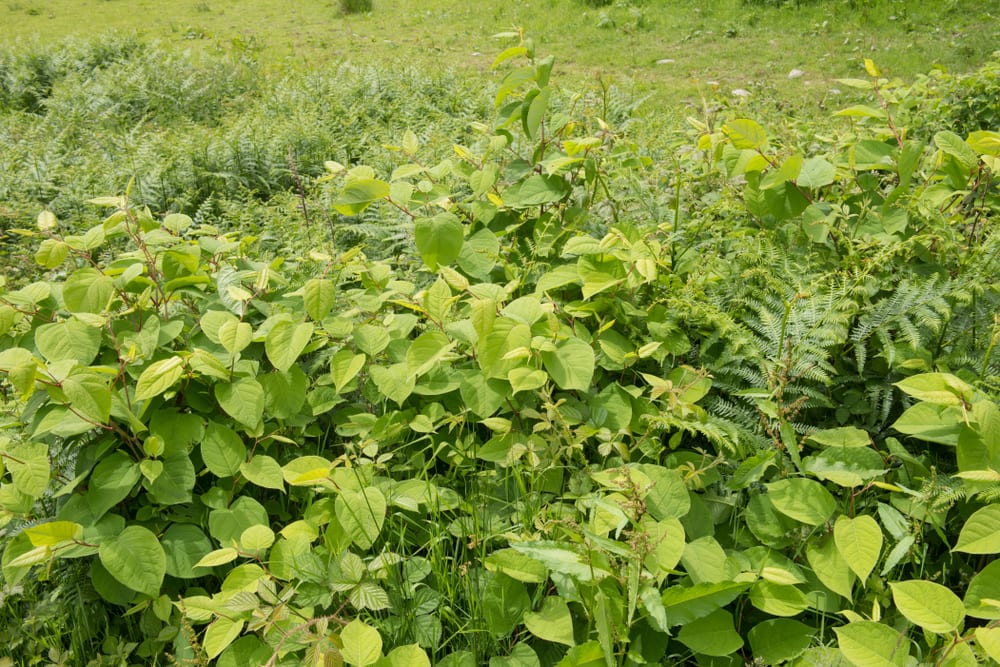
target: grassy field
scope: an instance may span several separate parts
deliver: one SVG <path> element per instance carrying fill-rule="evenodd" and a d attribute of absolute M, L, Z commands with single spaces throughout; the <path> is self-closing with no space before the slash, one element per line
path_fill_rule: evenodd
<path fill-rule="evenodd" d="M 955 0 L 928 2 L 884 0 L 785 3 L 762 0 L 690 0 L 618 2 L 599 8 L 578 0 L 496 3 L 490 8 L 454 0 L 376 0 L 372 14 L 343 16 L 336 1 L 288 3 L 277 0 L 179 0 L 167 4 L 153 0 L 7 0 L 0 8 L 3 42 L 94 35 L 109 31 L 131 33 L 195 52 L 253 49 L 268 66 L 279 70 L 324 68 L 341 61 L 369 64 L 398 62 L 430 68 L 487 69 L 501 46 L 492 36 L 517 25 L 529 31 L 544 52 L 555 54 L 565 75 L 580 83 L 604 76 L 640 96 L 650 95 L 649 112 L 699 97 L 716 86 L 726 94 L 741 89 L 757 96 L 776 95 L 790 103 L 823 100 L 833 78 L 858 75 L 863 57 L 873 58 L 889 75 L 909 78 L 938 65 L 959 72 L 975 68 L 1000 42 L 999 0 Z M 791 70 L 802 70 L 802 76 L 788 78 Z"/>

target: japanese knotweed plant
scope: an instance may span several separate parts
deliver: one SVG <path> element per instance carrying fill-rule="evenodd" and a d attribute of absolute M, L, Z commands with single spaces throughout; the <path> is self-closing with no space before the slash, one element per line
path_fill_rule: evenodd
<path fill-rule="evenodd" d="M 250 242 L 177 214 L 158 220 L 124 195 L 93 200 L 110 211 L 105 220 L 80 234 L 63 234 L 51 213 L 39 216 L 36 259 L 49 278 L 0 292 L 0 366 L 17 420 L 0 444 L 0 510 L 10 532 L 0 564 L 8 586 L 77 560 L 104 601 L 142 619 L 137 657 L 151 661 L 166 654 L 180 664 L 267 665 L 522 665 L 763 664 L 970 665 L 998 656 L 997 573 L 980 559 L 1000 552 L 996 526 L 996 403 L 969 382 L 949 373 L 910 375 L 893 386 L 911 404 L 893 424 L 904 441 L 847 424 L 796 428 L 782 390 L 798 378 L 792 352 L 819 356 L 831 343 L 794 347 L 818 320 L 793 321 L 797 299 L 783 300 L 775 339 L 760 307 L 758 331 L 779 367 L 770 385 L 743 387 L 765 418 L 756 435 L 704 408 L 716 388 L 706 370 L 718 335 L 703 321 L 679 322 L 680 315 L 723 310 L 679 299 L 697 293 L 673 265 L 663 229 L 633 226 L 612 185 L 618 176 L 651 168 L 600 119 L 575 118 L 549 81 L 552 66 L 523 38 L 494 62 L 506 71 L 496 96 L 497 120 L 477 126 L 482 141 L 453 149 L 456 157 L 424 164 L 416 133 L 406 132 L 394 150 L 401 162 L 387 175 L 366 166 L 329 165 L 335 211 L 346 217 L 381 208 L 413 223 L 413 252 L 394 263 L 371 261 L 360 251 L 314 251 L 292 261 L 255 262 Z M 733 121 L 717 146 L 740 165 L 761 204 L 797 220 L 786 204 L 804 189 L 834 194 L 839 172 L 833 163 L 772 159 L 757 124 Z M 931 444 L 915 454 L 907 437 Z"/>
<path fill-rule="evenodd" d="M 957 477 L 938 477 L 934 466 L 954 467 L 945 451 L 913 455 L 897 438 L 872 436 L 856 425 L 801 429 L 790 421 L 798 409 L 785 392 L 803 377 L 827 386 L 839 375 L 833 356 L 851 342 L 863 370 L 868 338 L 889 346 L 888 318 L 864 296 L 865 273 L 839 291 L 814 283 L 816 294 L 789 295 L 770 319 L 766 302 L 756 307 L 758 342 L 767 343 L 763 377 L 768 384 L 739 387 L 767 419 L 763 428 L 776 446 L 752 452 L 731 428 L 693 404 L 711 390 L 711 381 L 690 367 L 664 368 L 688 350 L 677 330 L 659 317 L 681 287 L 657 233 L 595 219 L 592 183 L 613 167 L 614 150 L 601 157 L 606 138 L 575 138 L 577 128 L 532 113 L 546 103 L 545 63 L 511 70 L 498 95 L 499 127 L 477 151 L 456 146 L 459 163 L 419 164 L 416 138 L 410 135 L 399 149 L 408 161 L 384 181 L 365 168 L 330 168 L 344 182 L 336 206 L 348 215 L 383 200 L 413 220 L 416 249 L 426 267 L 438 273 L 439 304 L 449 298 L 476 348 L 478 366 L 504 395 L 554 382 L 556 390 L 589 390 L 600 401 L 582 406 L 571 393 L 555 413 L 543 389 L 544 412 L 517 401 L 489 405 L 482 424 L 497 434 L 472 454 L 521 475 L 525 464 L 560 465 L 566 453 L 544 449 L 544 443 L 572 444 L 569 460 L 592 465 L 588 476 L 570 475 L 559 505 L 530 497 L 534 531 L 485 556 L 487 571 L 506 575 L 487 582 L 483 600 L 505 600 L 506 623 L 491 624 L 494 631 L 513 632 L 520 617 L 533 639 L 511 648 L 511 664 L 637 664 L 688 659 L 741 662 L 733 653 L 768 663 L 845 660 L 855 664 L 908 664 L 916 660 L 969 665 L 993 655 L 993 627 L 965 629 L 966 614 L 977 618 L 963 580 L 976 570 L 974 562 L 947 557 L 949 547 L 959 554 L 979 538 L 996 489 L 964 487 L 959 480 L 992 481 L 991 463 L 961 463 L 968 455 L 960 451 Z M 818 256 L 870 240 L 873 231 L 848 230 L 842 242 L 829 227 L 816 236 L 800 216 L 823 197 L 845 199 L 844 215 L 868 216 L 874 197 L 890 209 L 914 184 L 899 153 L 887 142 L 852 143 L 835 159 L 773 158 L 762 127 L 750 120 L 727 123 L 718 145 L 731 175 L 747 175 L 747 207 L 766 224 L 800 226 Z M 986 196 L 994 163 L 993 133 L 981 133 L 957 144 L 948 133 L 935 138 L 936 154 L 920 143 L 908 160 L 927 161 L 918 195 L 944 178 L 952 192 L 969 186 Z M 927 425 L 918 418 L 927 408 L 910 409 L 892 425 L 900 433 L 923 439 L 938 428 L 973 428 L 968 445 L 983 456 L 993 448 L 991 430 L 958 416 L 957 393 L 966 411 L 976 404 L 985 421 L 993 402 L 953 375 L 912 375 L 894 386 L 910 396 L 921 386 L 956 386 L 943 400 L 953 411 Z M 597 430 L 596 455 L 573 429 L 576 415 L 606 415 L 610 426 L 623 410 L 631 409 L 630 423 L 617 422 L 611 447 Z M 504 293 L 489 292 L 485 318 L 478 308 L 482 287 L 470 281 L 473 253 L 489 256 L 489 276 L 505 278 Z M 516 149 L 506 128 L 519 123 L 532 142 L 532 158 L 491 160 L 491 151 Z M 973 496 L 977 513 L 949 529 L 944 522 L 949 502 Z M 889 160 L 859 164 L 857 150 L 887 146 Z M 893 164 L 896 191 L 882 192 L 889 182 L 862 176 Z M 574 195 L 573 164 L 581 164 L 586 206 Z M 586 210 L 589 226 L 574 229 L 574 203 Z M 649 431 L 672 433 L 669 446 L 646 439 Z M 557 236 L 537 235 L 548 219 L 559 223 Z M 957 319 L 965 302 L 953 297 L 947 313 Z M 623 292 L 636 309 L 604 299 Z M 847 623 L 831 631 L 830 614 L 841 612 Z M 982 265 L 959 264 L 970 275 L 983 275 Z M 548 581 L 554 589 L 543 596 L 532 585 Z M 488 393 L 465 392 L 466 407 Z M 572 152 L 584 141 L 594 148 L 580 157 Z M 922 367 L 909 362 L 896 371 L 908 375 Z M 636 355 L 614 356 L 614 341 Z M 457 330 L 444 323 L 440 346 Z M 524 43 L 505 55 L 532 55 Z M 456 299 L 455 291 L 469 291 L 477 300 Z M 896 316 L 935 317 L 932 310 Z M 572 647 L 554 653 L 545 641 Z M 552 163 L 525 168 L 547 154 Z M 988 586 L 988 574 L 977 574 L 979 587 Z M 527 421 L 536 439 L 519 431 Z M 486 341 L 503 343 L 495 355 Z M 511 81 L 528 89 L 516 96 Z M 707 343 L 700 358 L 711 365 Z M 697 436 L 684 447 L 684 432 Z"/>
<path fill-rule="evenodd" d="M 878 106 L 855 105 L 835 114 L 851 123 L 850 131 L 829 140 L 833 145 L 822 152 L 780 144 L 752 119 L 734 119 L 699 136 L 699 151 L 726 179 L 749 218 L 732 241 L 719 241 L 700 261 L 720 278 L 706 288 L 706 296 L 743 329 L 740 336 L 713 324 L 729 347 L 702 348 L 700 361 L 716 378 L 715 387 L 727 401 L 706 404 L 729 413 L 743 424 L 753 421 L 760 406 L 776 434 L 781 423 L 791 423 L 803 434 L 831 419 L 843 425 L 853 419 L 875 431 L 887 429 L 902 408 L 892 383 L 917 371 L 965 367 L 985 381 L 991 374 L 991 334 L 998 297 L 991 277 L 999 270 L 996 249 L 1000 237 L 990 222 L 1000 208 L 996 176 L 1000 144 L 998 132 L 976 131 L 963 138 L 946 129 L 930 137 L 913 136 L 893 118 L 907 100 L 903 85 L 887 80 L 869 60 L 868 79 L 848 79 L 842 83 L 868 91 Z M 756 398 L 746 393 L 747 381 L 761 393 Z M 765 395 L 770 403 L 761 407 L 759 397 Z"/>
<path fill-rule="evenodd" d="M 377 648 L 377 632 L 354 616 L 387 608 L 388 596 L 381 584 L 400 559 L 378 542 L 390 506 L 413 512 L 433 501 L 436 512 L 456 504 L 452 496 L 437 493 L 425 466 L 401 464 L 416 475 L 384 477 L 395 442 L 434 431 L 433 422 L 420 421 L 414 411 L 386 411 L 375 382 L 381 366 L 369 365 L 394 339 L 405 343 L 418 318 L 397 317 L 382 305 L 413 296 L 413 284 L 391 279 L 391 271 L 352 252 L 337 259 L 320 257 L 315 278 L 291 286 L 280 272 L 280 262 L 260 264 L 247 259 L 241 242 L 177 214 L 160 221 L 131 206 L 127 195 L 93 201 L 114 211 L 105 221 L 81 235 L 59 236 L 52 215 L 40 216 L 38 263 L 63 275 L 4 293 L 4 368 L 24 432 L 3 441 L 3 463 L 10 476 L 2 486 L 4 521 L 30 521 L 6 546 L 3 562 L 5 582 L 14 586 L 36 564 L 86 557 L 92 586 L 108 602 L 141 614 L 144 639 L 135 654 L 147 658 L 169 652 L 178 661 L 314 663 L 335 656 L 359 665 Z M 434 648 L 441 633 L 430 628 L 420 638 Z M 397 648 L 404 654 L 425 655 L 415 646 Z"/>
<path fill-rule="evenodd" d="M 0 363 L 21 427 L 2 440 L 3 481 L 0 502 L 6 525 L 21 528 L 7 541 L 2 563 L 8 585 L 72 558 L 88 562 L 90 584 L 105 601 L 142 617 L 141 659 L 167 654 L 180 663 L 265 664 L 427 664 L 430 656 L 466 664 L 500 653 L 535 652 L 509 635 L 523 624 L 548 651 L 623 659 L 634 621 L 655 614 L 659 635 L 665 631 L 655 582 L 667 576 L 683 544 L 680 518 L 688 492 L 680 472 L 657 464 L 666 426 L 648 426 L 656 417 L 729 446 L 695 403 L 710 386 L 703 373 L 678 365 L 647 323 L 670 329 L 669 318 L 636 308 L 660 282 L 657 242 L 624 225 L 594 237 L 583 232 L 593 200 L 608 201 L 605 161 L 614 164 L 613 135 L 606 126 L 593 136 L 566 115 L 547 125 L 549 59 L 512 70 L 496 99 L 503 120 L 479 153 L 456 146 L 458 159 L 429 167 L 407 162 L 386 182 L 362 166 L 347 173 L 335 207 L 353 215 L 381 198 L 413 218 L 420 268 L 402 274 L 353 250 L 333 257 L 316 251 L 298 265 L 254 262 L 249 243 L 176 213 L 159 221 L 124 195 L 90 202 L 110 210 L 105 220 L 80 234 L 62 234 L 52 213 L 39 215 L 35 259 L 51 278 L 3 291 L 0 312 L 4 345 Z M 514 123 L 520 126 L 528 159 L 516 156 Z M 561 582 L 562 596 L 546 594 L 550 569 Z M 400 152 L 415 158 L 414 134 L 406 134 Z M 691 473 L 708 455 L 691 453 L 684 461 Z M 497 60 L 530 54 L 520 45 Z M 669 532 L 670 550 L 658 547 Z"/>

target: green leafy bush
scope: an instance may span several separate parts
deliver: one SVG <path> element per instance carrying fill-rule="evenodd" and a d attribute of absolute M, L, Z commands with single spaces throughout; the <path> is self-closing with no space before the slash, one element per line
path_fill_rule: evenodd
<path fill-rule="evenodd" d="M 937 131 L 947 129 L 962 135 L 977 131 L 989 130 L 1000 127 L 1000 52 L 994 54 L 992 59 L 976 71 L 965 75 L 936 71 L 914 84 L 909 91 L 914 108 L 909 120 L 915 131 Z"/>
<path fill-rule="evenodd" d="M 978 664 L 999 657 L 996 623 L 999 479 L 997 323 L 1000 233 L 994 227 L 1000 134 L 939 132 L 925 143 L 899 128 L 894 87 L 867 61 L 868 78 L 850 81 L 880 103 L 837 112 L 852 128 L 820 151 L 778 142 L 755 120 L 733 117 L 718 126 L 692 119 L 692 135 L 669 164 L 657 162 L 601 118 L 577 114 L 549 80 L 554 63 L 523 39 L 498 55 L 493 118 L 479 120 L 443 155 L 411 129 L 399 128 L 377 165 L 327 160 L 322 177 L 330 215 L 401 230 L 394 258 L 316 241 L 287 256 L 264 253 L 253 237 L 215 225 L 211 212 L 157 216 L 125 194 L 89 200 L 107 214 L 88 225 L 65 228 L 50 210 L 17 234 L 36 243 L 33 258 L 44 275 L 3 286 L 0 296 L 0 368 L 12 426 L 0 441 L 3 586 L 42 592 L 48 572 L 72 573 L 103 600 L 109 634 L 100 658 L 153 662 L 165 655 L 182 664 L 519 665 L 766 664 Z M 49 641 L 77 661 L 97 640 L 53 634 L 29 645 L 36 650 Z"/>
<path fill-rule="evenodd" d="M 340 0 L 340 4 L 341 12 L 345 14 L 367 13 L 372 11 L 373 7 L 373 3 L 372 0 Z"/>

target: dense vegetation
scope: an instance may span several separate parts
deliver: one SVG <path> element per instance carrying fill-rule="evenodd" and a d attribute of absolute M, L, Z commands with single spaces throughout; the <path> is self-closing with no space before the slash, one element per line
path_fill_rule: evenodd
<path fill-rule="evenodd" d="M 0 366 L 7 427 L 0 439 L 0 652 L 11 664 L 524 665 L 758 664 L 969 665 L 1000 659 L 1000 471 L 1000 320 L 998 66 L 995 59 L 968 76 L 937 71 L 909 82 L 887 78 L 873 61 L 838 85 L 855 95 L 829 115 L 797 126 L 718 100 L 653 142 L 636 129 L 631 100 L 608 86 L 582 96 L 560 88 L 552 60 L 515 32 L 492 66 L 500 75 L 490 91 L 468 77 L 342 66 L 334 71 L 265 79 L 249 52 L 198 63 L 134 39 L 77 42 L 0 57 L 4 282 L 0 290 Z"/>

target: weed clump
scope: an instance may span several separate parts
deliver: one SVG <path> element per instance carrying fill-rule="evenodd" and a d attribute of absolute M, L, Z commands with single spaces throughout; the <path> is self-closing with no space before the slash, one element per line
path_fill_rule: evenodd
<path fill-rule="evenodd" d="M 372 0 L 340 0 L 340 8 L 342 14 L 353 14 L 368 13 L 373 10 L 373 4 Z"/>

